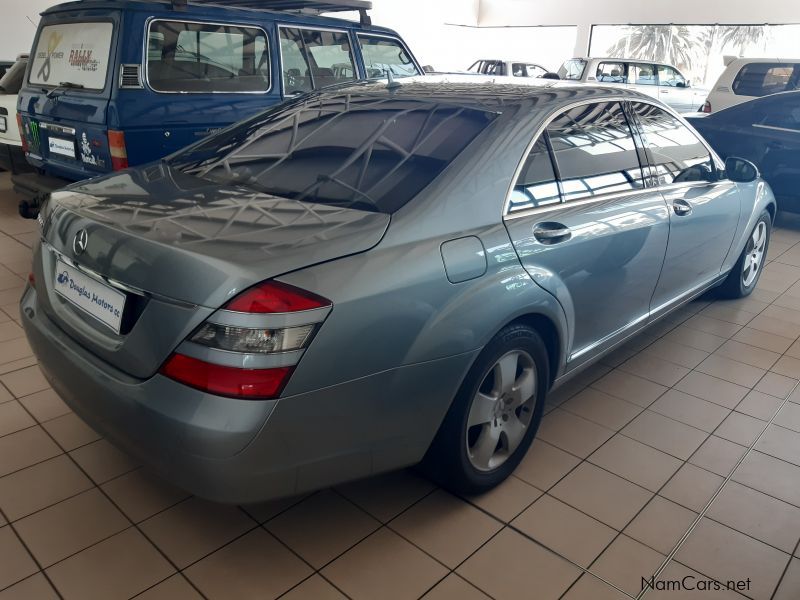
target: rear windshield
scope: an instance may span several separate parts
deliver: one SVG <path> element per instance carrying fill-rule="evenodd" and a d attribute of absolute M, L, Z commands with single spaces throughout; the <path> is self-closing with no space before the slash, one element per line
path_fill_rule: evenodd
<path fill-rule="evenodd" d="M 258 191 L 296 200 L 384 213 L 396 212 L 437 177 L 495 117 L 495 113 L 431 101 L 337 94 L 274 109 L 222 132 L 172 157 L 169 163 L 187 173 L 221 183 L 246 186 Z"/>
<path fill-rule="evenodd" d="M 17 94 L 20 90 L 23 82 L 25 70 L 28 63 L 27 59 L 19 59 L 0 79 L 0 93 L 9 94 Z"/>
<path fill-rule="evenodd" d="M 759 97 L 776 93 L 798 89 L 800 76 L 800 65 L 788 63 L 751 63 L 744 66 L 737 75 L 732 87 L 736 95 L 752 96 Z"/>
<path fill-rule="evenodd" d="M 85 23 L 66 23 L 46 25 L 40 29 L 37 44 L 31 57 L 32 65 L 29 78 L 29 84 L 52 87 L 70 84 L 75 87 L 91 90 L 104 90 L 108 67 L 113 29 L 112 22 L 87 22 Z"/>
<path fill-rule="evenodd" d="M 566 80 L 580 80 L 582 77 L 587 64 L 586 60 L 578 59 L 571 59 L 563 63 L 558 72 L 559 78 Z"/>

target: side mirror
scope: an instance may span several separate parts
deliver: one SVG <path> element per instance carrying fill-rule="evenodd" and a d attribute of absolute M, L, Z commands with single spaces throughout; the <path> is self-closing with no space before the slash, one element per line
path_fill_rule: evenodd
<path fill-rule="evenodd" d="M 759 172 L 757 167 L 751 162 L 745 159 L 736 157 L 728 157 L 725 161 L 725 176 L 731 181 L 738 183 L 750 183 L 759 177 Z"/>

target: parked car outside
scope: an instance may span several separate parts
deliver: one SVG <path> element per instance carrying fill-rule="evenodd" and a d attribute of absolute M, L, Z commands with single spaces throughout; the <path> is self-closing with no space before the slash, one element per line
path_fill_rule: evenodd
<path fill-rule="evenodd" d="M 28 54 L 21 54 L 13 66 L 0 79 L 0 168 L 15 173 L 30 171 L 30 167 L 27 163 L 23 152 L 17 116 L 17 107 L 18 93 L 22 84 L 28 61 Z"/>
<path fill-rule="evenodd" d="M 35 245 L 33 271 L 21 301 L 21 321 L 47 380 L 72 409 L 107 438 L 184 488 L 220 502 L 248 502 L 298 493 L 418 463 L 445 486 L 462 494 L 485 491 L 509 476 L 529 448 L 541 418 L 546 394 L 649 324 L 714 286 L 730 297 L 747 296 L 756 286 L 765 258 L 775 208 L 773 194 L 750 163 L 731 157 L 725 164 L 686 123 L 658 101 L 628 90 L 545 82 L 538 86 L 454 82 L 428 75 L 394 84 L 359 83 L 314 93 L 263 112 L 154 164 L 80 183 L 52 194 L 41 210 L 41 241 Z"/>
<path fill-rule="evenodd" d="M 690 80 L 683 76 L 677 68 L 671 65 L 634 59 L 600 58 L 573 58 L 565 62 L 558 71 L 560 79 L 588 83 L 596 83 L 635 90 L 658 99 L 680 113 L 696 111 L 701 107 L 708 94 L 707 89 L 693 87 Z"/>
<path fill-rule="evenodd" d="M 467 71 L 470 72 L 487 75 L 511 76 L 516 77 L 542 77 L 551 71 L 540 64 L 527 61 L 501 60 L 491 59 L 481 59 L 472 64 Z"/>
<path fill-rule="evenodd" d="M 730 107 L 703 117 L 690 118 L 690 122 L 708 141 L 721 157 L 738 156 L 748 159 L 758 167 L 763 178 L 770 184 L 778 201 L 779 209 L 797 213 L 800 209 L 800 90 L 770 95 Z"/>
<path fill-rule="evenodd" d="M 800 59 L 755 58 L 745 58 L 725 57 L 726 68 L 711 90 L 702 108 L 703 113 L 711 113 L 767 95 L 800 89 Z"/>
<path fill-rule="evenodd" d="M 360 0 L 308 1 L 233 0 L 224 4 L 194 0 L 181 8 L 181 3 L 139 1 L 81 0 L 55 6 L 43 12 L 33 44 L 31 66 L 19 98 L 27 159 L 40 172 L 14 178 L 15 189 L 26 196 L 39 196 L 66 184 L 161 158 L 218 130 L 296 95 L 354 79 L 384 77 L 390 69 L 395 79 L 423 72 L 397 32 L 370 24 L 366 11 L 372 4 Z M 290 11 L 262 10 L 268 6 L 295 8 L 306 6 L 325 11 L 360 8 L 363 23 Z"/>

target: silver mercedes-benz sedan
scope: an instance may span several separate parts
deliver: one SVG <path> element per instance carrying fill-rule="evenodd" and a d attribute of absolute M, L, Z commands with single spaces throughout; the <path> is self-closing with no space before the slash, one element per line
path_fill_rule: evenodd
<path fill-rule="evenodd" d="M 20 308 L 26 333 L 53 388 L 90 425 L 145 464 L 197 495 L 224 502 L 248 502 L 289 495 L 421 462 L 427 473 L 454 491 L 474 494 L 498 484 L 516 468 L 536 433 L 548 392 L 649 324 L 712 287 L 731 297 L 746 296 L 758 284 L 777 204 L 751 163 L 731 157 L 724 164 L 687 123 L 657 101 L 630 91 L 541 82 L 540 86 L 455 82 L 431 77 L 394 83 L 362 83 L 305 96 L 233 126 L 155 164 L 79 184 L 54 194 L 40 211 L 41 239 Z"/>

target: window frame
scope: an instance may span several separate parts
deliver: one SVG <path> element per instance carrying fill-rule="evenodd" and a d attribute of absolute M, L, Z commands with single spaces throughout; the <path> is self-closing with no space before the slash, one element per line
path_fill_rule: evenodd
<path fill-rule="evenodd" d="M 381 33 L 366 31 L 355 31 L 354 34 L 357 44 L 360 65 L 358 65 L 358 69 L 362 78 L 366 79 L 366 67 L 359 37 L 368 37 L 385 39 L 396 42 L 402 47 L 404 51 L 411 60 L 417 72 L 415 76 L 421 76 L 425 74 L 424 71 L 417 61 L 416 57 L 411 52 L 404 40 L 398 36 Z M 483 62 L 479 60 L 476 62 Z"/>
<path fill-rule="evenodd" d="M 661 78 L 660 69 L 670 69 L 676 73 L 683 80 L 685 84 L 688 80 L 677 68 L 671 65 L 658 63 L 654 65 L 656 69 L 656 79 L 658 87 L 666 87 L 672 89 L 685 89 L 687 86 L 674 86 L 662 83 Z"/>
<path fill-rule="evenodd" d="M 758 62 L 749 62 L 742 65 L 737 72 L 730 86 L 730 90 L 733 95 L 748 98 L 761 98 L 779 93 L 794 91 L 800 90 L 800 63 L 795 62 L 791 63 L 776 61 L 766 62 L 760 61 Z M 736 91 L 737 84 L 748 69 L 757 66 L 762 66 L 767 67 L 767 71 L 764 73 L 764 77 L 761 81 L 761 91 L 765 89 L 763 84 L 768 71 L 775 68 L 788 67 L 792 67 L 793 71 L 788 83 L 790 86 L 793 81 L 795 86 L 793 89 L 787 89 L 780 92 L 769 92 L 756 96 L 748 94 L 741 94 Z"/>
<path fill-rule="evenodd" d="M 273 56 L 270 37 L 266 30 L 259 25 L 228 22 L 218 22 L 159 17 L 148 18 L 143 44 L 144 66 L 143 64 L 145 86 L 152 92 L 160 94 L 234 94 L 265 95 L 271 93 L 274 87 Z M 192 24 L 199 25 L 208 25 L 226 27 L 235 27 L 260 31 L 266 40 L 266 50 L 269 61 L 269 71 L 268 86 L 266 90 L 240 91 L 209 90 L 203 91 L 179 90 L 160 90 L 153 87 L 149 79 L 149 43 L 152 25 L 159 22 Z"/>
<path fill-rule="evenodd" d="M 651 63 L 634 61 L 627 62 L 628 70 L 628 84 L 636 86 L 640 86 L 649 88 L 653 87 L 658 88 L 659 86 L 657 71 L 659 65 L 655 63 Z M 643 67 L 651 67 L 653 74 L 653 83 L 638 83 L 638 80 L 631 83 L 631 78 L 630 74 L 632 68 L 640 69 Z"/>
<path fill-rule="evenodd" d="M 629 64 L 623 60 L 618 61 L 614 60 L 604 60 L 598 62 L 595 70 L 594 77 L 598 83 L 606 83 L 618 85 L 627 85 L 629 76 Z M 599 79 L 597 74 L 604 65 L 618 65 L 622 67 L 622 75 L 619 76 L 624 80 L 621 82 L 616 82 L 606 81 Z"/>

